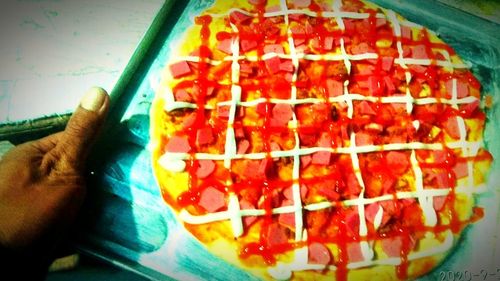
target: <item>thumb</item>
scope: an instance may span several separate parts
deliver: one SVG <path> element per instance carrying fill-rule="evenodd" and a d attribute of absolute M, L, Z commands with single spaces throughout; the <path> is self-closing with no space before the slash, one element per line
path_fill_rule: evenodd
<path fill-rule="evenodd" d="M 96 138 L 100 128 L 104 122 L 109 106 L 109 96 L 103 88 L 94 87 L 87 91 L 77 108 L 70 119 L 57 145 L 56 149 L 60 156 L 60 160 L 65 162 L 71 166 L 78 168 L 85 160 L 93 142 Z"/>

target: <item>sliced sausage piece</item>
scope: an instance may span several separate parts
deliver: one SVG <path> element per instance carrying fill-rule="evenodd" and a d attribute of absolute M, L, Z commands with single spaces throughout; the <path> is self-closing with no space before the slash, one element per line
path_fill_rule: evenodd
<path fill-rule="evenodd" d="M 197 115 L 195 112 L 193 112 L 184 118 L 182 126 L 183 126 L 183 129 L 187 129 L 191 127 L 195 124 Z"/>
<path fill-rule="evenodd" d="M 284 54 L 284 49 L 282 45 L 280 44 L 272 44 L 264 46 L 264 53 L 269 53 Z"/>
<path fill-rule="evenodd" d="M 234 126 L 235 136 L 238 140 L 239 139 L 245 138 L 245 132 L 241 124 L 242 123 L 235 122 Z"/>
<path fill-rule="evenodd" d="M 479 107 L 479 100 L 475 100 L 474 102 L 465 104 L 465 105 L 460 106 L 460 114 L 465 118 L 470 118 L 475 112 Z"/>
<path fill-rule="evenodd" d="M 363 101 L 359 103 L 359 107 L 358 107 L 361 114 L 366 115 L 376 115 L 376 113 L 373 109 L 371 105 L 366 101 Z"/>
<path fill-rule="evenodd" d="M 401 26 L 401 37 L 405 39 L 410 39 L 411 41 L 412 37 L 412 31 L 410 27 L 406 26 Z"/>
<path fill-rule="evenodd" d="M 373 145 L 373 138 L 370 134 L 364 133 L 358 133 L 357 135 L 356 133 L 355 139 L 356 145 L 359 146 Z"/>
<path fill-rule="evenodd" d="M 198 160 L 198 168 L 196 172 L 197 177 L 202 179 L 207 177 L 213 173 L 215 169 L 216 165 L 214 161 L 210 160 Z"/>
<path fill-rule="evenodd" d="M 274 119 L 275 120 L 277 125 L 287 126 L 288 122 L 292 119 L 293 114 L 292 107 L 288 104 L 284 104 L 280 103 L 275 105 L 272 110 L 272 119 Z"/>
<path fill-rule="evenodd" d="M 217 116 L 220 118 L 229 118 L 230 108 L 230 106 L 224 105 L 217 105 Z"/>
<path fill-rule="evenodd" d="M 270 164 L 270 160 L 266 158 L 265 158 L 261 160 L 257 171 L 259 176 L 263 177 L 264 179 L 266 176 L 267 172 L 269 169 L 271 165 Z"/>
<path fill-rule="evenodd" d="M 245 154 L 248 150 L 250 146 L 250 142 L 248 140 L 244 139 L 240 141 L 238 145 L 237 154 Z"/>
<path fill-rule="evenodd" d="M 383 179 L 382 186 L 382 190 L 384 195 L 387 194 L 391 194 L 395 191 L 394 190 L 393 188 L 396 181 L 397 180 L 393 177 L 387 177 Z"/>
<path fill-rule="evenodd" d="M 445 196 L 436 196 L 434 197 L 433 198 L 433 208 L 437 211 L 438 211 L 442 210 L 446 202 L 447 197 Z"/>
<path fill-rule="evenodd" d="M 383 71 L 389 72 L 392 68 L 394 62 L 394 58 L 392 57 L 382 57 L 381 62 L 381 67 Z"/>
<path fill-rule="evenodd" d="M 332 138 L 330 134 L 328 133 L 322 133 L 319 140 L 318 141 L 318 145 L 321 147 L 329 148 L 332 147 Z"/>
<path fill-rule="evenodd" d="M 408 246 L 410 251 L 414 248 L 416 243 L 413 237 L 408 237 L 408 239 L 403 240 L 403 237 L 399 236 L 395 237 L 392 237 L 384 239 L 381 240 L 382 244 L 382 248 L 385 253 L 390 257 L 400 257 L 403 249 L 403 241 L 407 242 L 410 244 Z"/>
<path fill-rule="evenodd" d="M 457 97 L 460 98 L 464 98 L 468 96 L 469 96 L 469 87 L 467 83 L 463 81 L 459 80 L 457 82 Z"/>
<path fill-rule="evenodd" d="M 452 169 L 455 174 L 456 178 L 459 179 L 464 178 L 468 176 L 468 165 L 466 161 L 457 161 L 456 165 L 455 165 Z"/>
<path fill-rule="evenodd" d="M 408 157 L 404 152 L 394 151 L 390 151 L 385 155 L 386 162 L 388 166 L 391 170 L 392 171 L 397 174 L 404 174 L 407 170 L 409 168 L 410 164 Z"/>
<path fill-rule="evenodd" d="M 363 42 L 357 45 L 352 46 L 351 49 L 352 54 L 356 55 L 359 54 L 363 54 L 372 53 L 375 51 L 365 42 Z"/>
<path fill-rule="evenodd" d="M 322 244 L 317 242 L 312 242 L 308 247 L 308 257 L 309 263 L 326 265 L 330 263 L 331 259 L 331 256 L 330 252 L 326 246 Z"/>
<path fill-rule="evenodd" d="M 327 151 L 320 151 L 312 154 L 312 163 L 314 164 L 323 165 L 327 165 L 330 163 L 331 157 L 331 152 Z M 330 148 L 332 145 L 332 139 L 329 133 L 323 133 L 318 141 L 318 145 L 321 147 Z"/>
<path fill-rule="evenodd" d="M 299 132 L 299 138 L 302 145 L 310 146 L 315 144 L 316 140 L 316 136 L 313 134 L 306 133 L 302 132 Z"/>
<path fill-rule="evenodd" d="M 377 29 L 379 27 L 381 27 L 387 24 L 387 20 L 384 18 L 377 18 L 376 21 L 376 25 Z"/>
<path fill-rule="evenodd" d="M 318 192 L 319 194 L 324 196 L 331 201 L 339 201 L 337 200 L 341 197 L 340 196 L 335 190 L 335 185 L 333 181 L 327 180 L 324 184 L 320 184 L 322 185 L 318 188 Z"/>
<path fill-rule="evenodd" d="M 285 198 L 292 201 L 293 203 L 293 191 L 292 186 L 286 187 L 288 188 L 283 189 L 283 194 Z M 308 187 L 304 184 L 301 184 L 300 187 L 300 196 L 303 201 L 306 197 L 308 191 Z"/>
<path fill-rule="evenodd" d="M 427 71 L 427 67 L 425 67 L 421 65 L 410 65 L 409 68 L 414 72 L 418 74 L 423 74 Z M 420 81 L 418 82 L 422 82 L 424 81 Z"/>
<path fill-rule="evenodd" d="M 292 230 L 295 230 L 295 213 L 291 212 L 293 213 L 285 213 L 279 214 L 278 220 L 279 224 Z M 281 207 L 287 206 L 291 206 L 293 205 L 293 201 L 291 200 L 283 200 Z"/>
<path fill-rule="evenodd" d="M 174 92 L 175 99 L 176 101 L 183 102 L 191 102 L 192 100 L 192 99 L 189 93 L 184 89 L 179 89 Z"/>
<path fill-rule="evenodd" d="M 261 115 L 266 115 L 267 104 L 264 102 L 257 104 L 255 108 L 256 112 Z"/>
<path fill-rule="evenodd" d="M 247 179 L 259 179 L 261 178 L 257 171 L 258 171 L 260 163 L 258 160 L 248 160 L 246 163 L 245 170 L 244 168 L 243 176 Z"/>
<path fill-rule="evenodd" d="M 393 237 L 381 240 L 382 246 L 383 251 L 390 257 L 399 257 L 401 256 L 402 244 L 402 238 L 398 236 L 399 237 Z"/>
<path fill-rule="evenodd" d="M 251 209 L 255 209 L 255 206 L 246 200 L 242 199 L 240 202 L 240 209 L 242 210 Z M 243 218 L 243 222 L 245 227 L 248 227 L 257 220 L 257 217 L 253 216 L 244 216 Z"/>
<path fill-rule="evenodd" d="M 270 145 L 271 152 L 276 151 L 281 151 L 281 146 L 276 142 L 272 141 L 271 140 Z"/>
<path fill-rule="evenodd" d="M 384 77 L 384 81 L 386 88 L 387 92 L 389 95 L 392 94 L 396 91 L 396 88 L 392 79 L 390 76 L 386 76 Z M 405 104 L 404 106 L 406 106 Z"/>
<path fill-rule="evenodd" d="M 312 154 L 312 158 L 311 162 L 312 164 L 321 165 L 329 165 L 331 160 L 331 152 L 327 151 L 319 151 Z"/>
<path fill-rule="evenodd" d="M 266 178 L 267 170 L 270 168 L 269 161 L 266 157 L 265 159 L 259 160 L 249 160 L 246 162 L 246 166 L 244 170 L 244 177 L 248 179 L 262 179 Z"/>
<path fill-rule="evenodd" d="M 231 45 L 232 43 L 232 39 L 224 39 L 220 41 L 217 46 L 217 49 L 229 55 L 232 55 Z"/>
<path fill-rule="evenodd" d="M 230 19 L 232 23 L 239 24 L 243 23 L 252 18 L 251 16 L 245 14 L 238 11 L 234 11 L 230 13 Z"/>
<path fill-rule="evenodd" d="M 166 150 L 169 152 L 186 153 L 190 151 L 191 149 L 190 145 L 187 139 L 187 138 L 179 136 L 172 136 L 174 137 L 170 138 L 166 146 Z"/>
<path fill-rule="evenodd" d="M 347 213 L 345 217 L 345 224 L 349 235 L 357 237 L 358 235 L 359 237 L 359 229 L 360 225 L 359 214 L 357 210 L 352 210 Z"/>
<path fill-rule="evenodd" d="M 424 45 L 417 45 L 412 47 L 412 57 L 416 59 L 429 59 L 429 57 L 427 53 L 426 46 Z"/>
<path fill-rule="evenodd" d="M 293 2 L 294 6 L 300 8 L 304 8 L 308 7 L 311 3 L 311 0 L 293 0 Z"/>
<path fill-rule="evenodd" d="M 352 242 L 347 244 L 347 253 L 349 262 L 353 263 L 354 262 L 359 262 L 364 260 L 363 254 L 362 253 L 360 244 L 356 242 Z"/>
<path fill-rule="evenodd" d="M 333 49 L 334 38 L 330 36 L 328 36 L 324 38 L 318 38 L 316 37 L 312 39 L 312 47 L 319 50 L 320 49 L 327 51 L 329 51 Z"/>
<path fill-rule="evenodd" d="M 213 187 L 206 187 L 201 193 L 199 204 L 202 207 L 207 211 L 211 213 L 212 213 L 220 209 L 226 205 L 225 200 L 225 194 L 217 189 Z"/>
<path fill-rule="evenodd" d="M 468 84 L 467 84 L 460 80 L 457 80 L 457 98 L 463 98 L 468 96 L 469 94 L 469 89 Z M 446 92 L 446 96 L 447 98 L 451 98 L 453 95 L 453 79 L 449 79 L 445 84 Z"/>
<path fill-rule="evenodd" d="M 403 47 L 403 57 L 408 57 L 411 53 L 411 48 L 409 46 L 405 45 Z"/>
<path fill-rule="evenodd" d="M 292 72 L 294 71 L 294 67 L 292 61 L 290 60 L 284 60 L 284 61 L 280 63 L 279 69 L 286 72 Z"/>
<path fill-rule="evenodd" d="M 395 200 L 388 200 L 386 201 L 381 201 L 379 204 L 381 205 L 385 212 L 392 216 L 393 215 L 398 216 L 400 211 L 398 207 L 396 202 L 393 201 Z"/>
<path fill-rule="evenodd" d="M 361 191 L 361 187 L 355 174 L 353 173 L 349 173 L 346 178 L 347 182 L 347 187 L 346 191 L 349 196 L 349 198 L 357 197 Z"/>
<path fill-rule="evenodd" d="M 456 116 L 452 116 L 445 121 L 444 126 L 445 131 L 453 138 L 455 139 L 459 139 L 460 137 L 460 132 L 458 126 L 458 120 Z"/>
<path fill-rule="evenodd" d="M 299 157 L 301 158 L 300 159 L 302 168 L 306 168 L 312 161 L 312 159 L 311 155 L 303 155 Z"/>
<path fill-rule="evenodd" d="M 444 150 L 436 150 L 432 151 L 432 152 L 434 160 L 434 163 L 439 164 L 445 164 L 447 160 L 447 155 L 449 154 Z"/>
<path fill-rule="evenodd" d="M 201 146 L 202 145 L 209 144 L 213 143 L 214 139 L 212 128 L 207 126 L 207 127 L 202 128 L 197 130 L 196 139 L 197 145 Z"/>
<path fill-rule="evenodd" d="M 171 64 L 169 68 L 170 68 L 171 73 L 174 78 L 179 78 L 186 75 L 191 74 L 191 69 L 189 65 L 186 61 L 181 61 L 179 62 L 178 62 Z"/>
<path fill-rule="evenodd" d="M 275 56 L 267 59 L 265 59 L 265 61 L 266 67 L 269 72 L 269 73 L 274 74 L 280 71 L 280 67 L 281 61 L 279 57 Z"/>
<path fill-rule="evenodd" d="M 383 209 L 380 204 L 376 203 L 372 203 L 365 207 L 365 216 L 368 221 L 373 224 L 375 224 L 375 219 L 379 211 L 382 211 L 382 219 L 379 227 L 382 227 L 389 221 L 390 217 Z"/>
<path fill-rule="evenodd" d="M 334 97 L 339 96 L 343 94 L 343 83 L 339 81 L 331 79 L 327 79 L 326 81 L 327 91 L 329 97 Z"/>
<path fill-rule="evenodd" d="M 290 29 L 294 38 L 294 44 L 296 47 L 301 45 L 305 43 L 306 41 L 307 40 L 303 37 L 306 35 L 306 31 L 303 25 L 295 25 Z"/>
<path fill-rule="evenodd" d="M 268 248 L 272 248 L 286 243 L 288 242 L 288 239 L 284 230 L 279 224 L 275 223 L 274 223 L 270 225 L 269 226 L 267 230 L 267 243 L 266 243 Z"/>
<path fill-rule="evenodd" d="M 452 184 L 452 180 L 450 177 L 449 173 L 445 171 L 441 171 L 443 172 L 437 172 L 435 173 L 433 172 L 430 177 L 431 179 L 435 179 L 437 187 L 440 188 L 448 188 L 455 185 Z"/>
<path fill-rule="evenodd" d="M 244 39 L 240 41 L 240 45 L 241 49 L 242 52 L 246 52 L 251 50 L 257 47 L 258 45 L 256 41 L 254 40 L 248 40 Z"/>

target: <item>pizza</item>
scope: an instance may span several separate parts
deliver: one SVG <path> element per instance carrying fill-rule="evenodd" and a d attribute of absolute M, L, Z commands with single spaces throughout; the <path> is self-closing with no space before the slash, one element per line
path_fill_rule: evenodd
<path fill-rule="evenodd" d="M 396 14 L 368 2 L 356 0 L 234 1 L 218 0 L 194 18 L 192 26 L 180 34 L 165 66 L 151 109 L 151 144 L 153 169 L 164 199 L 187 230 L 214 255 L 262 279 L 324 280 L 391 280 L 416 278 L 432 270 L 449 255 L 464 229 L 483 215 L 483 210 L 475 205 L 475 195 L 484 189 L 492 157 L 484 147 L 482 136 L 486 119 L 481 98 L 481 85 L 451 47 L 438 38 L 435 33 Z"/>

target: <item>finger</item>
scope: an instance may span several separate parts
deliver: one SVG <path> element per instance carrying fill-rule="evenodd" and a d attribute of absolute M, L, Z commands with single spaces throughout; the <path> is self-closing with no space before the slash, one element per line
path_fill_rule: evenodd
<path fill-rule="evenodd" d="M 81 166 L 85 160 L 90 149 L 98 134 L 100 128 L 104 122 L 109 106 L 109 96 L 102 88 L 91 88 L 84 96 L 80 104 L 70 119 L 56 146 L 53 150 L 54 156 L 56 154 L 64 166 L 68 165 L 75 168 Z"/>

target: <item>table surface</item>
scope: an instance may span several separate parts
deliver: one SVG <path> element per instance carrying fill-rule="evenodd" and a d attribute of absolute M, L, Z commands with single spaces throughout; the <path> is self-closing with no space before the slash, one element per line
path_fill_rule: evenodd
<path fill-rule="evenodd" d="M 165 0 L 100 0 L 22 1 L 6 0 L 0 4 L 0 88 L 0 124 L 5 124 L 70 113 L 73 111 L 83 93 L 92 86 L 100 86 L 111 92 L 139 43 L 150 26 Z"/>

